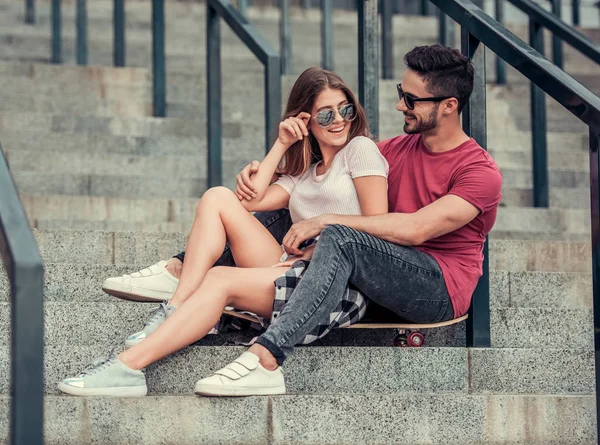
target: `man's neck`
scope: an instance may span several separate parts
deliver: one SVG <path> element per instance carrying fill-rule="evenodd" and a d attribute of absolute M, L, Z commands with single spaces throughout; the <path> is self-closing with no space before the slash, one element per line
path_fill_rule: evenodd
<path fill-rule="evenodd" d="M 459 146 L 470 139 L 464 132 L 459 124 L 452 124 L 454 125 L 440 126 L 436 127 L 436 129 L 426 132 L 422 134 L 424 144 L 432 153 L 438 153 L 451 150 Z"/>

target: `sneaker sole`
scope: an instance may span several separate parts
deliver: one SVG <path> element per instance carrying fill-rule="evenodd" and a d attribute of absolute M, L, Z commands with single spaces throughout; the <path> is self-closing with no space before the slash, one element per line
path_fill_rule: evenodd
<path fill-rule="evenodd" d="M 286 393 L 286 389 L 285 385 L 276 387 L 266 388 L 238 387 L 217 386 L 209 385 L 196 385 L 194 391 L 195 394 L 203 396 L 218 397 L 224 396 L 229 397 L 255 396 L 268 395 L 281 395 Z"/>
<path fill-rule="evenodd" d="M 130 301 L 143 302 L 162 302 L 166 300 L 170 300 L 173 294 L 171 293 L 154 291 L 129 285 L 120 285 L 116 283 L 103 283 L 102 290 L 106 293 L 117 298 Z"/>
<path fill-rule="evenodd" d="M 75 396 L 99 396 L 122 397 L 141 397 L 147 395 L 147 386 L 129 387 L 105 388 L 81 388 L 61 383 L 58 384 L 58 389 L 63 392 Z"/>

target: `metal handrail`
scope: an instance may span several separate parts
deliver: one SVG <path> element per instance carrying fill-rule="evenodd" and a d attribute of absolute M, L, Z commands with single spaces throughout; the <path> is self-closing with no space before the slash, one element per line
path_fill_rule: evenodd
<path fill-rule="evenodd" d="M 43 445 L 43 405 L 44 396 L 43 373 L 44 369 L 43 360 L 44 327 L 43 322 L 43 263 L 36 243 L 30 228 L 1 146 L 0 147 L 0 222 L 0 252 L 11 287 L 11 403 L 11 417 L 9 441 L 12 445 Z"/>
<path fill-rule="evenodd" d="M 231 2 L 223 0 L 206 0 L 207 11 L 206 15 L 207 49 L 207 131 L 208 153 L 208 187 L 222 184 L 222 115 L 221 90 L 220 17 L 224 20 L 237 36 L 265 67 L 265 148 L 267 152 L 270 148 L 271 138 L 278 126 L 281 115 L 281 62 L 279 54 L 264 40 L 254 28 Z"/>
<path fill-rule="evenodd" d="M 589 129 L 591 217 L 593 295 L 596 387 L 600 387 L 600 99 L 534 49 L 518 38 L 468 0 L 429 0 L 462 26 L 463 53 L 474 54 L 478 51 L 483 54 L 483 44 L 529 79 L 540 93 L 544 92 L 552 97 L 586 125 Z M 463 126 L 469 127 L 477 133 L 474 137 L 485 139 L 485 60 L 483 55 L 476 63 L 474 95 L 471 99 L 463 117 Z M 484 298 L 489 286 L 489 280 L 480 281 L 473 298 L 472 312 L 484 315 L 485 301 L 479 299 L 479 291 Z M 541 30 L 530 26 L 533 40 L 541 40 Z M 596 392 L 596 403 L 597 417 L 600 418 L 600 392 Z M 477 330 L 468 325 L 467 335 L 477 334 Z M 482 118 L 470 109 L 472 105 L 479 108 Z M 487 274 L 487 266 L 484 261 L 484 278 Z M 596 426 L 600 437 L 600 421 Z M 468 343 L 474 343 L 471 338 Z M 475 323 L 480 322 L 475 318 Z"/>
<path fill-rule="evenodd" d="M 535 21 L 548 30 L 561 40 L 567 43 L 595 62 L 600 64 L 600 47 L 596 45 L 585 36 L 561 20 L 555 15 L 545 10 L 535 3 L 530 0 L 506 0 L 519 9 L 528 15 L 530 19 Z"/>
<path fill-rule="evenodd" d="M 152 61 L 153 115 L 157 117 L 166 117 L 166 79 L 165 56 L 165 31 L 164 0 L 152 0 Z M 125 0 L 114 0 L 113 20 L 114 34 L 114 66 L 121 67 L 125 66 Z M 86 6 L 87 0 L 77 0 L 76 7 L 76 25 L 77 31 L 76 48 L 77 64 L 82 65 L 88 65 L 88 55 L 87 10 Z M 61 12 L 62 0 L 52 0 L 51 13 L 51 63 L 58 64 L 63 63 L 62 48 L 62 21 Z"/>
<path fill-rule="evenodd" d="M 429 0 L 479 40 L 488 48 L 520 72 L 597 133 L 600 133 L 600 99 L 584 86 L 535 51 L 529 46 L 468 0 Z"/>

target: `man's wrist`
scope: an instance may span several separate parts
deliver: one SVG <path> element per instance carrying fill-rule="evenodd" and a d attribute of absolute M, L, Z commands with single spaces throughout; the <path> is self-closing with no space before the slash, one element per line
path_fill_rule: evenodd
<path fill-rule="evenodd" d="M 337 224 L 337 215 L 331 214 L 323 214 L 321 220 L 321 230 L 323 230 L 326 226 L 330 225 Z"/>

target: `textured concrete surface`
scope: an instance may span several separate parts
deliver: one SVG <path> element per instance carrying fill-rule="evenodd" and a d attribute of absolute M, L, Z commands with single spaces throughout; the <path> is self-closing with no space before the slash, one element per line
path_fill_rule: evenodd
<path fill-rule="evenodd" d="M 595 443 L 594 397 L 588 396 L 535 396 L 491 395 L 487 396 L 421 395 L 291 396 L 210 399 L 188 396 L 127 399 L 58 397 L 46 397 L 46 444 L 82 444 L 144 443 L 149 445 L 166 443 L 189 444 L 328 444 L 351 443 L 359 444 L 390 443 L 409 445 L 438 443 L 451 444 L 580 444 L 591 445 Z M 0 442 L 7 437 L 7 398 L 0 398 Z M 136 423 L 140 428 L 130 429 Z"/>
<path fill-rule="evenodd" d="M 491 326 L 491 338 L 492 346 L 496 348 L 550 348 L 583 349 L 591 350 L 593 346 L 593 316 L 592 311 L 583 309 L 543 308 L 499 308 L 490 312 Z"/>
<path fill-rule="evenodd" d="M 469 349 L 469 389 L 470 393 L 539 394 L 595 394 L 594 354 L 592 350 L 554 349 L 515 349 L 511 348 L 493 349 Z"/>

